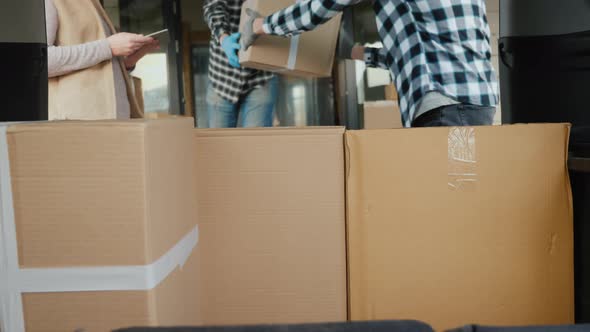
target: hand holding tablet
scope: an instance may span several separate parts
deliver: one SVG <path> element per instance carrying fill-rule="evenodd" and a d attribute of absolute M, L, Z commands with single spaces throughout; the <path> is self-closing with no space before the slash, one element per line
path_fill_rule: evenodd
<path fill-rule="evenodd" d="M 146 35 L 146 37 L 150 37 L 156 39 L 156 40 L 160 40 L 166 36 L 168 35 L 168 29 L 164 29 L 159 31 Z"/>

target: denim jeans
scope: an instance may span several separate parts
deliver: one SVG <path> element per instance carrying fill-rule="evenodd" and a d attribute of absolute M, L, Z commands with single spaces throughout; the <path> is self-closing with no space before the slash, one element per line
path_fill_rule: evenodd
<path fill-rule="evenodd" d="M 278 79 L 275 77 L 263 85 L 256 88 L 237 102 L 239 103 L 233 103 L 219 96 L 211 84 L 208 87 L 206 100 L 207 106 L 208 124 L 209 128 L 224 128 L 247 127 L 270 127 L 273 125 L 274 113 L 278 89 Z"/>
<path fill-rule="evenodd" d="M 495 107 L 487 107 L 464 104 L 457 104 L 442 107 L 426 112 L 413 121 L 412 127 L 433 127 L 456 126 L 473 126 L 492 125 L 494 120 L 496 109 Z"/>

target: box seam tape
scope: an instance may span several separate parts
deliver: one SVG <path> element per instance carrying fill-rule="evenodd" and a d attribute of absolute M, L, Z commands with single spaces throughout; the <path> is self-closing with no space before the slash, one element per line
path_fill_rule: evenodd
<path fill-rule="evenodd" d="M 300 34 L 292 36 L 291 35 L 290 42 L 290 47 L 288 57 L 287 65 L 285 69 L 281 69 L 276 71 L 278 73 L 282 73 L 295 70 L 297 61 L 299 44 L 300 38 Z M 295 0 L 295 4 L 302 2 L 302 0 Z"/>
<path fill-rule="evenodd" d="M 291 38 L 290 44 L 289 57 L 288 56 L 287 70 L 291 71 L 295 69 L 296 67 L 300 37 L 300 35 L 296 35 Z"/>
<path fill-rule="evenodd" d="M 166 253 L 152 264 L 141 266 L 119 266 L 84 268 L 66 268 L 20 269 L 18 261 L 18 250 L 16 236 L 16 228 L 11 183 L 11 179 L 7 137 L 7 126 L 0 126 L 0 307 L 0 331 L 25 332 L 24 312 L 21 294 L 26 293 L 83 292 L 98 291 L 147 291 L 155 288 L 160 284 L 175 270 L 184 266 L 191 255 L 198 242 L 198 225 L 194 228 Z"/>
<path fill-rule="evenodd" d="M 471 127 L 450 127 L 448 134 L 448 144 L 447 148 L 448 158 L 448 187 L 453 190 L 462 190 L 476 185 L 478 181 L 476 150 L 476 135 L 475 128 Z"/>

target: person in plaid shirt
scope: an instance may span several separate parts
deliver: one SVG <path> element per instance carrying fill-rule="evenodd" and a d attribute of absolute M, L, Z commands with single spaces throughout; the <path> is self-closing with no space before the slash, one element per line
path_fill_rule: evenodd
<path fill-rule="evenodd" d="M 351 58 L 365 61 L 368 65 L 389 69 L 393 77 L 400 96 L 399 101 L 404 125 L 408 127 L 486 125 L 492 124 L 499 98 L 496 75 L 491 62 L 490 32 L 484 0 L 372 0 L 383 48 L 379 49 L 356 46 L 350 52 Z M 250 9 L 241 42 L 244 49 L 250 46 L 259 35 L 266 34 L 289 36 L 314 29 L 348 7 L 364 0 L 304 0 L 265 18 Z"/>
<path fill-rule="evenodd" d="M 278 86 L 277 79 L 271 73 L 240 67 L 238 56 L 240 34 L 238 32 L 242 5 L 245 0 L 205 0 L 204 5 L 204 17 L 212 33 L 210 45 L 209 68 L 209 84 L 206 97 L 208 121 L 209 128 L 248 127 L 267 127 L 272 126 Z"/>

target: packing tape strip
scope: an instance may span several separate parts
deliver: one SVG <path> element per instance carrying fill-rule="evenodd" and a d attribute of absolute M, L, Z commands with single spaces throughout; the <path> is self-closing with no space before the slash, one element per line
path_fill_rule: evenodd
<path fill-rule="evenodd" d="M 298 53 L 299 44 L 300 40 L 300 35 L 298 34 L 299 35 L 292 36 L 290 42 L 290 47 L 287 65 L 287 70 L 290 71 L 294 70 L 296 68 Z M 305 0 L 295 0 L 295 4 L 300 3 L 304 1 Z"/>
<path fill-rule="evenodd" d="M 289 55 L 288 59 L 287 68 L 290 72 L 296 68 L 298 53 L 299 43 L 300 39 L 300 35 L 296 35 L 291 38 L 290 45 Z"/>
<path fill-rule="evenodd" d="M 121 291 L 150 290 L 155 288 L 169 276 L 176 268 L 180 268 L 185 264 L 198 242 L 198 226 L 193 229 L 171 249 L 154 263 L 143 266 L 119 266 L 88 268 L 20 269 L 18 262 L 18 252 L 11 183 L 11 178 L 7 138 L 7 126 L 0 126 L 0 277 L 0 331 L 13 332 L 25 332 L 22 300 L 21 293 L 35 293 L 109 291 Z"/>
<path fill-rule="evenodd" d="M 20 292 L 11 289 L 10 280 L 14 271 L 18 271 L 18 259 L 14 210 L 11 183 L 9 156 L 7 138 L 7 124 L 0 127 L 0 235 L 0 330 L 6 332 L 12 331 L 19 332 L 25 332 L 22 298 Z"/>
<path fill-rule="evenodd" d="M 449 129 L 448 140 L 448 187 L 454 190 L 465 190 L 474 187 L 478 181 L 476 150 L 476 135 L 475 128 L 471 127 L 453 127 Z"/>

